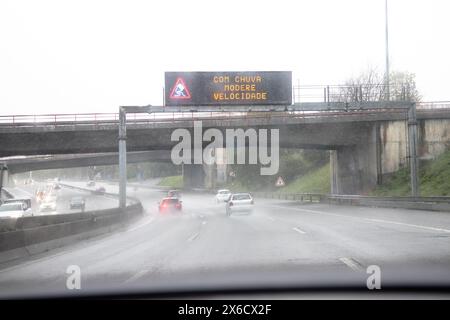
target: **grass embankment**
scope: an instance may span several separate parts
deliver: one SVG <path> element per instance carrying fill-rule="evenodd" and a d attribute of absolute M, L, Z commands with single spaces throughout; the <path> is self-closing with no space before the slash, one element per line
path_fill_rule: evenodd
<path fill-rule="evenodd" d="M 180 174 L 180 176 L 170 176 L 162 178 L 158 185 L 159 186 L 169 187 L 175 189 L 182 188 L 183 186 L 183 178 Z"/>
<path fill-rule="evenodd" d="M 330 193 L 330 166 L 331 165 L 327 164 L 303 176 L 299 177 L 295 179 L 290 183 L 283 187 L 277 188 L 273 187 L 272 191 L 276 192 L 285 193 Z M 238 182 L 232 183 L 223 188 L 227 188 L 235 192 L 253 192 L 252 188 L 249 188 L 243 185 Z"/>
<path fill-rule="evenodd" d="M 419 168 L 420 190 L 421 196 L 450 196 L 450 150 L 433 160 L 428 162 Z M 410 181 L 409 168 L 402 168 L 394 174 L 384 183 L 375 190 L 373 191 L 371 195 L 380 196 L 406 196 L 410 195 Z"/>
<path fill-rule="evenodd" d="M 292 182 L 284 187 L 280 188 L 277 192 L 286 193 L 330 193 L 330 166 L 331 165 L 327 164 L 303 176 L 297 178 Z"/>

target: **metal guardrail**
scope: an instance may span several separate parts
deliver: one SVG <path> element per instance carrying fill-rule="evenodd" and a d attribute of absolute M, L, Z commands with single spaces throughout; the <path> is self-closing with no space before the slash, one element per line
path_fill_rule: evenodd
<path fill-rule="evenodd" d="M 338 199 L 347 200 L 359 200 L 382 201 L 405 201 L 412 202 L 433 203 L 450 203 L 450 197 L 446 196 L 424 197 L 400 196 L 396 197 L 392 196 L 372 196 L 350 195 L 328 195 L 325 197 L 329 200 L 340 200 Z"/>
<path fill-rule="evenodd" d="M 407 196 L 395 197 L 384 196 L 384 197 L 353 195 L 338 195 L 309 193 L 285 193 L 257 192 L 252 194 L 258 197 L 270 199 L 288 200 L 315 203 L 322 203 L 342 205 L 350 205 L 363 206 L 380 207 L 399 208 L 421 210 L 441 211 L 450 212 L 450 197 L 446 196 L 426 197 L 411 197 Z"/>
<path fill-rule="evenodd" d="M 270 199 L 289 200 L 305 202 L 323 202 L 326 196 L 325 194 L 315 193 L 289 193 L 257 192 L 252 192 L 251 194 L 257 197 L 260 197 Z"/>

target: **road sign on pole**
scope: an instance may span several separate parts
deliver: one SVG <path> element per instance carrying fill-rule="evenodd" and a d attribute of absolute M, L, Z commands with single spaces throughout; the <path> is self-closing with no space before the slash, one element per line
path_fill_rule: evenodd
<path fill-rule="evenodd" d="M 277 187 L 281 187 L 285 186 L 285 183 L 282 177 L 280 176 L 279 176 L 276 182 L 275 186 Z"/>

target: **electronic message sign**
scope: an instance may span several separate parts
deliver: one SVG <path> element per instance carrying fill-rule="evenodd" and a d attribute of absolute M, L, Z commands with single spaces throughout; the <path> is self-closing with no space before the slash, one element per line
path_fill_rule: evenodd
<path fill-rule="evenodd" d="M 288 105 L 292 104 L 292 73 L 289 71 L 263 71 L 259 72 L 165 72 L 165 106 L 189 106 L 234 105 Z"/>

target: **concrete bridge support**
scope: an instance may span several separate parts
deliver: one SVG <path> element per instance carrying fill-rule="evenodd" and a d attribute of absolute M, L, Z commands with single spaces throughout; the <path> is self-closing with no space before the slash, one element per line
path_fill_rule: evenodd
<path fill-rule="evenodd" d="M 366 142 L 350 146 L 343 146 L 331 151 L 330 157 L 331 175 L 331 194 L 366 194 L 376 186 L 381 180 L 381 151 L 379 139 L 379 127 L 375 124 L 364 133 L 364 140 Z"/>
<path fill-rule="evenodd" d="M 5 165 L 1 164 L 0 165 L 0 195 L 2 194 L 1 190 L 8 185 L 9 179 L 9 174 L 8 169 Z"/>
<path fill-rule="evenodd" d="M 205 186 L 205 174 L 204 165 L 202 164 L 186 164 L 184 165 L 183 166 L 183 183 L 185 188 L 204 188 Z"/>

